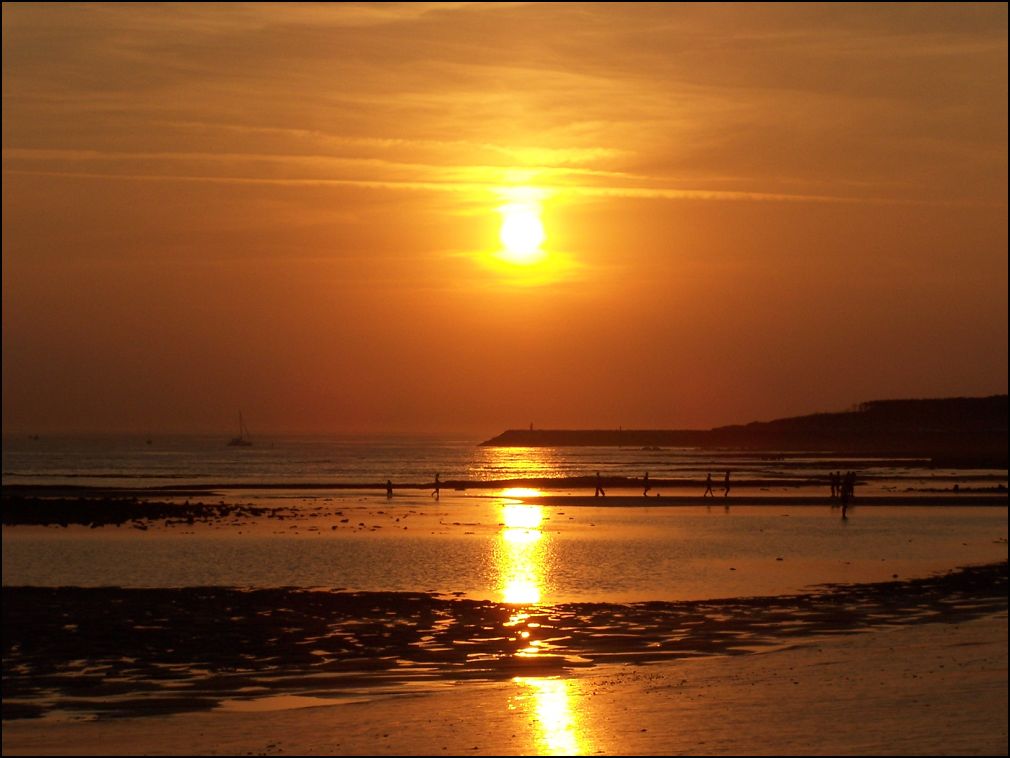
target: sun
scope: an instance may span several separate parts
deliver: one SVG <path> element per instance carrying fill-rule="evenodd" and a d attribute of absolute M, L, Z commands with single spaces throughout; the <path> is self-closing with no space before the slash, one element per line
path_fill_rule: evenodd
<path fill-rule="evenodd" d="M 501 257 L 515 264 L 528 265 L 541 259 L 544 253 L 541 247 L 545 239 L 545 233 L 540 217 L 540 205 L 528 203 L 511 203 L 498 208 L 503 218 L 499 236 L 504 247 Z"/>

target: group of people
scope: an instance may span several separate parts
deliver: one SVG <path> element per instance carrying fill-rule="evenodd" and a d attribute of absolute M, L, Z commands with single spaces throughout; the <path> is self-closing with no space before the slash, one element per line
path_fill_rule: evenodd
<path fill-rule="evenodd" d="M 843 510 L 843 517 L 849 502 L 853 499 L 856 480 L 856 473 L 850 470 L 843 475 L 840 470 L 829 474 L 830 491 L 832 500 L 840 500 Z M 440 496 L 441 481 L 439 473 L 435 473 L 431 496 L 437 500 Z M 607 496 L 602 484 L 601 473 L 597 471 L 594 497 Z M 703 497 L 715 496 L 711 471 L 706 477 L 706 487 Z M 727 497 L 730 492 L 731 471 L 727 470 L 724 477 L 723 496 Z M 647 497 L 652 488 L 649 479 L 649 472 L 646 471 L 643 478 L 643 496 Z M 386 492 L 387 498 L 393 498 L 393 486 L 391 480 L 386 481 Z"/>
<path fill-rule="evenodd" d="M 829 473 L 829 479 L 831 494 L 831 499 L 840 499 L 844 506 L 854 497 L 854 492 L 856 481 L 856 474 L 852 471 L 848 471 L 844 475 L 839 471 Z"/>
<path fill-rule="evenodd" d="M 438 500 L 440 499 L 440 493 L 441 485 L 439 473 L 435 473 L 433 486 L 433 490 L 430 496 Z M 386 495 L 387 499 L 391 499 L 393 496 L 393 485 L 390 479 L 387 479 L 386 486 Z"/>
<path fill-rule="evenodd" d="M 607 496 L 602 484 L 602 479 L 599 471 L 596 471 L 596 483 L 594 497 Z M 724 479 L 723 492 L 724 497 L 729 495 L 731 487 L 730 481 L 731 477 L 731 470 L 726 470 Z M 650 483 L 649 472 L 646 471 L 643 478 L 643 497 L 647 497 L 652 488 Z M 707 476 L 706 485 L 704 496 L 714 496 L 712 475 L 710 471 Z"/>
<path fill-rule="evenodd" d="M 702 497 L 714 496 L 712 475 L 709 471 L 706 481 L 706 489 Z M 730 483 L 731 472 L 728 469 L 725 473 L 724 480 L 723 493 L 724 497 L 728 496 L 731 488 Z"/>
<path fill-rule="evenodd" d="M 853 499 L 856 480 L 856 473 L 850 470 L 843 475 L 840 470 L 829 474 L 830 491 L 832 500 L 840 500 L 843 508 L 843 514 L 849 503 Z M 708 472 L 706 480 L 706 487 L 703 497 L 715 497 L 712 474 Z M 440 491 L 441 485 L 439 473 L 435 473 L 431 496 L 436 499 L 440 499 Z M 596 477 L 595 497 L 607 496 L 602 484 L 601 474 L 597 470 Z M 723 492 L 724 498 L 729 495 L 731 487 L 731 471 L 727 470 L 724 477 Z M 652 488 L 650 484 L 649 473 L 647 470 L 643 478 L 643 496 L 647 497 Z M 393 486 L 391 480 L 386 481 L 386 492 L 387 498 L 393 498 Z"/>

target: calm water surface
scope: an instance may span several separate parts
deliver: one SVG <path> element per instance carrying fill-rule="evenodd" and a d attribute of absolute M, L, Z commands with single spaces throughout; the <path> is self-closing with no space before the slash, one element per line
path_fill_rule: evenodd
<path fill-rule="evenodd" d="M 826 582 L 872 581 L 923 575 L 961 565 L 1007 559 L 1007 508 L 856 507 L 845 521 L 831 507 L 732 507 L 732 499 L 705 507 L 604 508 L 523 506 L 512 497 L 523 492 L 445 491 L 438 502 L 419 490 L 403 490 L 392 500 L 366 490 L 230 490 L 225 486 L 207 500 L 289 506 L 308 516 L 297 520 L 149 528 L 4 528 L 3 579 L 4 585 L 322 587 L 369 591 L 429 591 L 511 602 L 620 601 L 702 598 L 789 593 Z M 697 481 L 699 495 L 707 472 L 720 484 L 723 470 L 733 470 L 734 494 L 790 495 L 826 492 L 825 485 L 802 485 L 838 469 L 859 471 L 861 492 L 949 492 L 952 487 L 989 487 L 1006 482 L 1006 471 L 931 469 L 925 461 L 673 449 L 587 448 L 479 448 L 476 440 L 399 438 L 257 438 L 252 448 L 228 448 L 223 437 L 71 437 L 34 439 L 21 436 L 4 438 L 2 483 L 124 486 L 333 483 L 430 482 L 437 471 L 443 480 L 481 481 L 530 477 L 558 479 L 557 493 L 584 494 L 564 479 L 595 474 Z"/>
<path fill-rule="evenodd" d="M 3 584 L 160 587 L 212 585 L 248 587 L 323 587 L 365 591 L 414 591 L 463 594 L 470 597 L 521 603 L 670 600 L 793 593 L 820 583 L 888 580 L 921 576 L 966 564 L 1007 559 L 1007 517 L 1006 508 L 869 507 L 853 509 L 845 521 L 830 507 L 759 507 L 559 508 L 522 505 L 506 498 L 448 497 L 436 504 L 419 499 L 390 506 L 384 498 L 356 496 L 330 502 L 342 515 L 319 515 L 295 524 L 280 522 L 186 529 L 155 527 L 143 532 L 128 528 L 8 528 L 3 535 Z"/>
<path fill-rule="evenodd" d="M 641 477 L 646 470 L 654 480 L 690 478 L 702 482 L 710 471 L 718 484 L 724 471 L 732 469 L 734 480 L 798 481 L 824 477 L 832 470 L 856 470 L 868 491 L 903 491 L 908 488 L 951 488 L 956 481 L 965 486 L 1006 483 L 1008 471 L 932 469 L 927 461 L 814 454 L 594 447 L 574 448 L 484 448 L 477 439 L 296 437 L 257 440 L 252 448 L 226 447 L 224 437 L 192 436 L 158 438 L 100 436 L 32 438 L 5 435 L 2 458 L 2 484 L 68 484 L 102 486 L 142 486 L 233 483 L 331 483 L 430 482 L 437 471 L 443 480 L 481 481 L 529 477 L 558 478 L 593 475 Z"/>

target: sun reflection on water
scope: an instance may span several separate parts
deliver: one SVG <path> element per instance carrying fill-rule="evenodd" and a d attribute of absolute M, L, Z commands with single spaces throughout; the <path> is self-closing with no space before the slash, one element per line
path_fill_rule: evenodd
<path fill-rule="evenodd" d="M 523 529 L 538 531 L 543 519 L 543 510 L 541 506 L 516 504 L 509 503 L 502 506 L 502 522 L 506 528 L 506 532 Z M 514 496 L 529 496 L 533 494 L 539 494 L 539 490 L 522 488 L 506 491 Z M 521 490 L 520 494 L 516 494 L 513 490 Z"/>
<path fill-rule="evenodd" d="M 544 507 L 505 501 L 501 506 L 501 530 L 496 553 L 503 601 L 517 606 L 504 626 L 509 637 L 516 645 L 514 654 L 515 658 L 532 659 L 543 654 L 549 647 L 545 641 L 536 638 L 541 626 L 530 620 L 529 606 L 540 604 L 544 597 L 548 565 L 546 540 L 542 528 L 545 516 Z M 571 680 L 542 677 L 516 677 L 513 681 L 522 689 L 510 698 L 510 709 L 527 710 L 530 697 L 536 714 L 536 753 L 544 755 L 579 755 L 585 753 L 584 738 L 570 702 Z M 526 488 L 513 488 L 502 494 L 513 497 L 528 497 L 540 494 L 538 490 Z"/>
<path fill-rule="evenodd" d="M 545 560 L 543 546 L 543 534 L 539 527 L 544 519 L 542 507 L 507 503 L 502 506 L 502 522 L 504 526 L 500 534 L 500 544 L 497 552 L 503 602 L 514 604 L 537 604 L 541 601 L 545 570 Z"/>
<path fill-rule="evenodd" d="M 477 449 L 475 458 L 470 467 L 469 477 L 480 480 L 503 480 L 532 477 L 546 477 L 551 478 L 565 475 L 569 473 L 565 466 L 566 459 L 555 450 L 551 448 L 517 447 L 482 447 Z"/>
<path fill-rule="evenodd" d="M 540 489 L 529 487 L 510 487 L 502 490 L 501 495 L 507 498 L 525 498 L 541 496 L 543 493 Z"/>
<path fill-rule="evenodd" d="M 512 680 L 525 689 L 524 693 L 513 697 L 520 699 L 533 695 L 537 719 L 536 747 L 539 755 L 580 755 L 585 753 L 583 744 L 584 740 L 578 719 L 573 712 L 570 700 L 571 680 L 534 677 L 517 677 Z"/>

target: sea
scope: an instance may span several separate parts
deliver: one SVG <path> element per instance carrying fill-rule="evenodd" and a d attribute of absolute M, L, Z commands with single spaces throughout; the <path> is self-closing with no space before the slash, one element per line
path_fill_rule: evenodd
<path fill-rule="evenodd" d="M 260 440 L 249 447 L 231 447 L 221 436 L 67 436 L 5 435 L 3 439 L 2 485 L 75 485 L 101 487 L 172 487 L 189 484 L 333 485 L 432 482 L 438 472 L 442 481 L 467 480 L 477 482 L 536 478 L 553 479 L 563 488 L 567 479 L 592 476 L 637 478 L 648 472 L 652 479 L 691 479 L 702 485 L 710 472 L 718 485 L 728 470 L 736 481 L 748 481 L 753 488 L 788 479 L 798 484 L 813 479 L 826 488 L 830 471 L 854 470 L 869 492 L 940 492 L 959 487 L 1007 484 L 1007 469 L 935 468 L 928 459 L 840 455 L 821 453 L 613 447 L 516 448 L 482 447 L 477 439 L 427 437 L 282 437 Z"/>
<path fill-rule="evenodd" d="M 635 602 L 785 594 L 831 584 L 926 576 L 963 565 L 1007 560 L 1006 469 L 933 468 L 929 460 L 796 452 L 600 447 L 536 448 L 483 448 L 476 439 L 429 437 L 283 437 L 256 439 L 251 447 L 230 447 L 217 436 L 20 436 L 4 437 L 2 478 L 5 489 L 18 485 L 125 489 L 144 500 L 257 506 L 276 510 L 271 517 L 223 518 L 204 524 L 127 524 L 122 527 L 5 527 L 3 534 L 3 585 L 162 587 L 217 586 L 250 588 L 299 587 L 371 592 L 423 592 L 507 602 Z M 851 470 L 858 475 L 858 494 L 950 497 L 949 506 L 866 506 L 853 505 L 844 516 L 828 495 L 829 472 Z M 591 480 L 627 478 L 608 497 L 640 495 L 645 472 L 654 486 L 638 506 L 572 505 L 531 505 L 523 500 L 539 494 L 592 496 Z M 667 505 L 662 496 L 703 495 L 707 475 L 713 475 L 714 495 L 703 505 Z M 1001 505 L 959 506 L 957 493 L 996 492 L 1003 486 Z M 823 495 L 823 506 L 792 505 L 796 495 Z M 762 505 L 736 505 L 736 497 L 761 496 Z M 725 472 L 731 472 L 732 492 L 724 493 Z M 197 493 L 171 494 L 187 487 L 201 488 Z M 393 497 L 386 497 L 385 482 L 393 483 Z M 435 498 L 435 474 L 444 485 Z"/>
<path fill-rule="evenodd" d="M 45 525 L 20 523 L 3 526 L 4 719 L 74 720 L 211 710 L 263 712 L 434 692 L 472 682 L 512 682 L 515 698 L 535 690 L 543 733 L 571 735 L 568 691 L 578 671 L 777 649 L 804 639 L 940 620 L 955 623 L 1005 611 L 1007 542 L 1006 470 L 933 469 L 929 461 L 803 453 L 614 448 L 490 448 L 468 439 L 305 437 L 255 439 L 250 447 L 232 447 L 218 437 L 31 437 L 5 437 L 2 457 L 5 507 L 78 509 L 88 516 Z M 829 497 L 830 471 L 854 471 L 858 481 L 855 501 L 845 510 Z M 547 742 L 543 752 L 576 753 L 575 741 Z M 899 496 L 903 505 L 880 504 L 882 496 Z M 709 473 L 714 481 L 712 496 L 702 498 Z"/>

